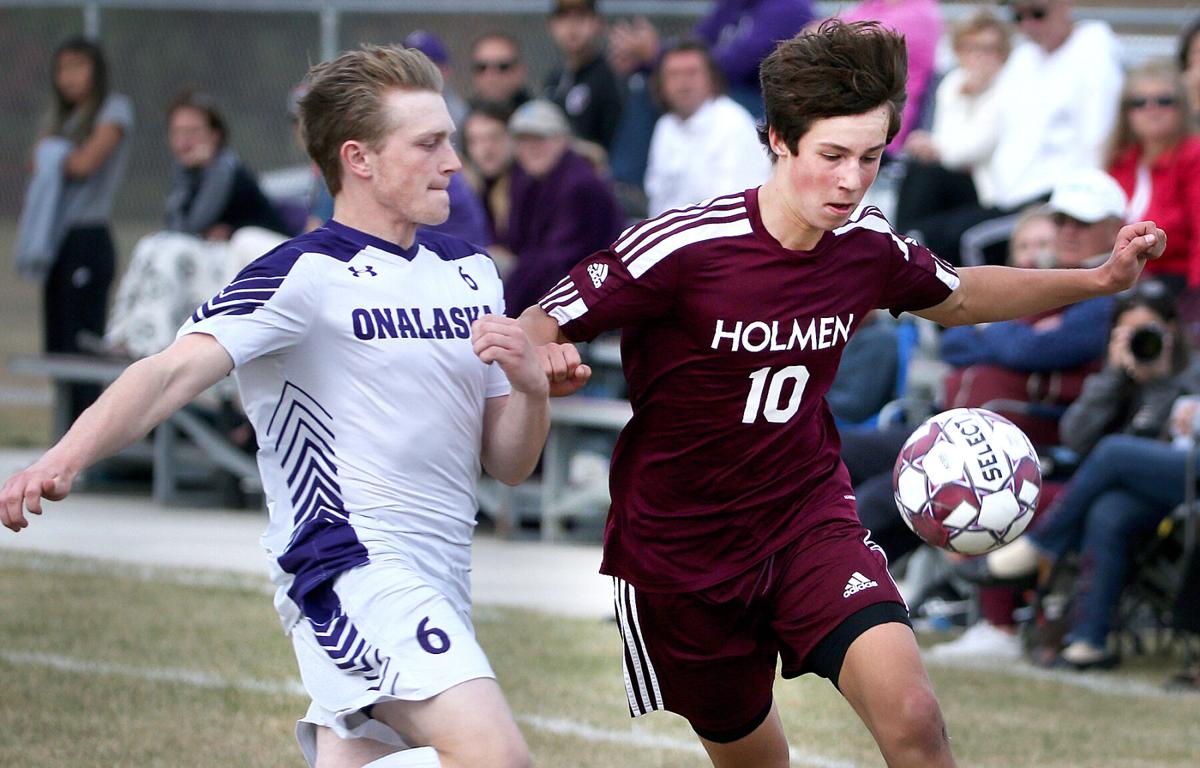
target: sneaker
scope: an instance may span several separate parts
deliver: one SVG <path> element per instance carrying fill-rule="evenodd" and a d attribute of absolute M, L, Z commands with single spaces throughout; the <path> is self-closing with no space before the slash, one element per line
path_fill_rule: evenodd
<path fill-rule="evenodd" d="M 1116 654 L 1109 653 L 1106 649 L 1097 647 L 1086 641 L 1078 640 L 1072 642 L 1063 649 L 1052 662 L 1050 666 L 1077 670 L 1100 669 L 1110 669 L 1118 665 L 1120 660 Z"/>
<path fill-rule="evenodd" d="M 937 661 L 1015 661 L 1020 659 L 1022 651 L 1021 641 L 1015 633 L 1011 633 L 997 627 L 984 620 L 980 620 L 967 629 L 961 636 L 954 640 L 934 646 L 924 653 L 926 658 Z"/>

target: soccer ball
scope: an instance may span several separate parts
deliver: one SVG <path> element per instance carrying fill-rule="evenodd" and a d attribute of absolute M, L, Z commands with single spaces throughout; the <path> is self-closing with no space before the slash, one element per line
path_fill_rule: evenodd
<path fill-rule="evenodd" d="M 1041 473 L 1037 455 L 1027 436 L 1007 418 L 981 408 L 959 408 L 937 414 L 920 425 L 904 443 L 892 472 L 895 499 L 904 522 L 924 541 L 936 547 L 963 554 L 982 554 L 1011 542 L 1025 530 L 1033 516 L 1040 495 Z"/>

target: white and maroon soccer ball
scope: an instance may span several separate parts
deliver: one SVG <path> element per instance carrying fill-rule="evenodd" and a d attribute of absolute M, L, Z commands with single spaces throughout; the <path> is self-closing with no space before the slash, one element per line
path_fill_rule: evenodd
<path fill-rule="evenodd" d="M 1015 540 L 1026 528 L 1034 515 L 1041 489 L 1041 473 L 1037 455 L 1027 436 L 1012 421 L 982 408 L 959 408 L 937 414 L 920 425 L 906 441 L 897 459 L 893 474 L 895 499 L 906 525 L 925 541 L 934 546 L 962 554 L 982 554 Z"/>

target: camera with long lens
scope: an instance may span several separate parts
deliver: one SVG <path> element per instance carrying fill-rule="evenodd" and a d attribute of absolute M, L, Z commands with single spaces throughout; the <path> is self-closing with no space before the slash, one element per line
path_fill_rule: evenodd
<path fill-rule="evenodd" d="M 1131 334 L 1129 340 L 1129 351 L 1138 363 L 1149 363 L 1158 359 L 1163 352 L 1165 345 L 1165 332 L 1159 325 L 1148 324 L 1136 328 Z"/>

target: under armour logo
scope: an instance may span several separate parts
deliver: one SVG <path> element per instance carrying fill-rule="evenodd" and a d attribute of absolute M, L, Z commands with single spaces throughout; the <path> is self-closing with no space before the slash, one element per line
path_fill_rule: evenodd
<path fill-rule="evenodd" d="M 461 266 L 458 271 L 460 276 L 467 285 L 473 290 L 478 290 L 478 285 L 470 275 L 466 273 Z"/>
<path fill-rule="evenodd" d="M 367 266 L 361 269 L 357 269 L 353 267 L 348 267 L 348 269 L 353 276 L 357 277 L 363 274 L 366 274 L 373 277 L 378 275 L 373 266 Z"/>
<path fill-rule="evenodd" d="M 595 288 L 599 288 L 606 278 L 609 272 L 609 268 L 607 264 L 599 263 L 593 263 L 587 267 L 587 272 L 593 283 Z"/>

